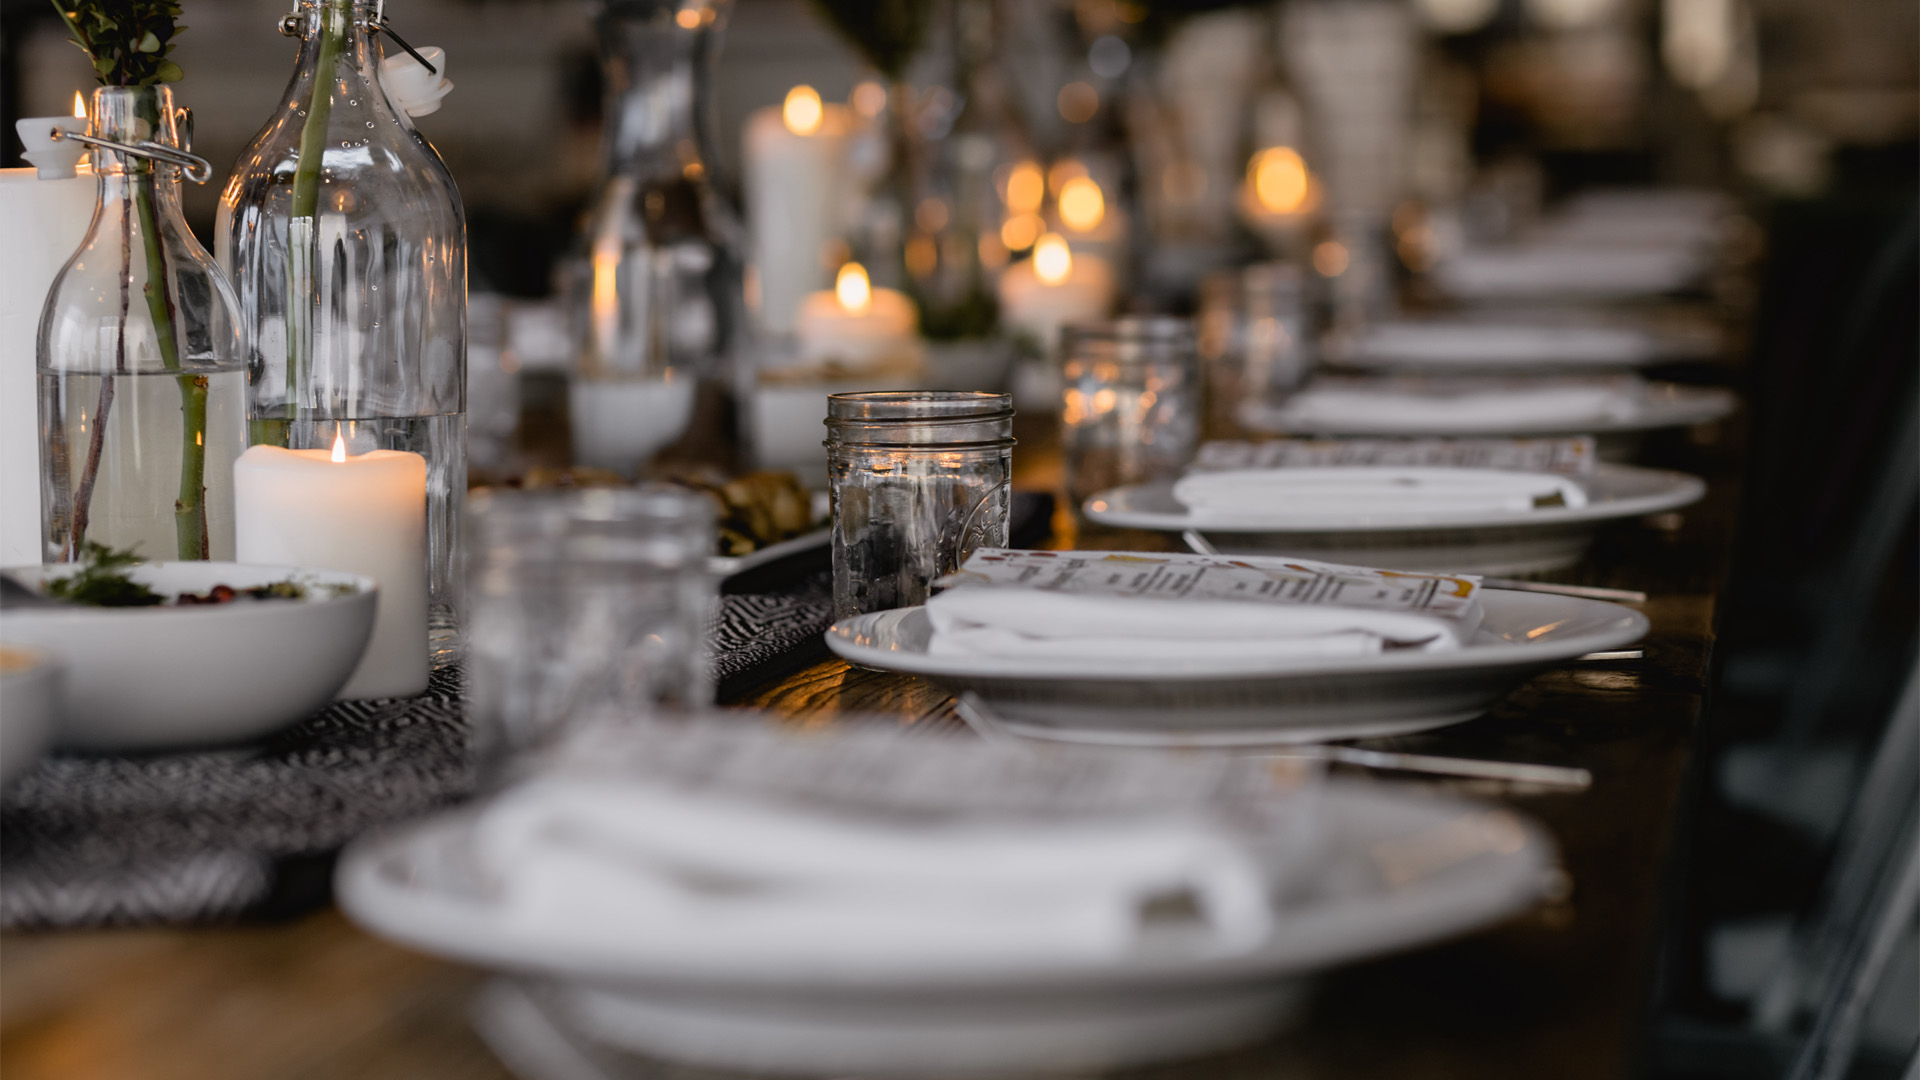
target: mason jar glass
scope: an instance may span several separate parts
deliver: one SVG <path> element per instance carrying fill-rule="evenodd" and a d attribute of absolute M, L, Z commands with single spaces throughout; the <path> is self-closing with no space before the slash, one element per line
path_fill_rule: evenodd
<path fill-rule="evenodd" d="M 956 569 L 976 548 L 1005 546 L 1008 540 L 1013 407 L 1008 393 L 966 392 L 867 392 L 829 395 L 827 420 L 835 619 L 925 603 L 933 582 Z"/>
<path fill-rule="evenodd" d="M 1063 373 L 1062 444 L 1067 493 L 1076 508 L 1091 495 L 1122 485 L 1143 483 L 1176 475 L 1189 461 L 1195 449 L 1202 405 L 1195 331 L 1189 320 L 1155 316 L 1122 318 L 1105 324 L 1071 326 L 1063 331 Z"/>
<path fill-rule="evenodd" d="M 1202 432 L 1208 438 L 1233 439 L 1248 435 L 1238 418 L 1238 409 L 1249 400 L 1277 401 L 1297 390 L 1312 372 L 1318 356 L 1305 277 L 1297 266 L 1278 262 L 1257 264 L 1212 275 L 1202 285 L 1197 339 L 1206 401 Z"/>
<path fill-rule="evenodd" d="M 716 545 L 712 500 L 692 489 L 662 486 L 574 491 L 476 491 L 468 503 L 469 675 L 476 748 L 483 761 L 496 763 L 541 748 L 577 722 L 647 715 L 657 709 L 692 710 L 712 703 L 712 682 L 705 644 L 717 589 L 707 562 Z"/>

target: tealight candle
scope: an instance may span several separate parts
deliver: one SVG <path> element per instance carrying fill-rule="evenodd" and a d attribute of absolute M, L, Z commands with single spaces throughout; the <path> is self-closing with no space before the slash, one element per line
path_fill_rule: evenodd
<path fill-rule="evenodd" d="M 361 661 L 339 696 L 346 699 L 410 696 L 424 691 L 428 682 L 426 496 L 427 467 L 422 454 L 381 449 L 348 457 L 343 440 L 338 436 L 332 450 L 293 450 L 265 445 L 248 448 L 235 463 L 236 545 L 238 561 L 342 570 L 373 577 L 380 587 L 374 631 Z"/>
<path fill-rule="evenodd" d="M 796 323 L 800 365 L 827 363 L 850 369 L 919 366 L 920 352 L 917 331 L 917 311 L 911 299 L 897 290 L 872 287 L 865 269 L 856 262 L 840 267 L 834 290 L 811 293 L 801 307 Z"/>
<path fill-rule="evenodd" d="M 811 87 L 797 85 L 788 94 L 782 106 L 759 109 L 748 118 L 743 149 L 747 219 L 757 274 L 760 324 L 777 333 L 791 332 L 805 299 L 826 277 L 825 250 L 838 236 L 843 174 L 853 122 L 845 107 L 824 103 Z"/>

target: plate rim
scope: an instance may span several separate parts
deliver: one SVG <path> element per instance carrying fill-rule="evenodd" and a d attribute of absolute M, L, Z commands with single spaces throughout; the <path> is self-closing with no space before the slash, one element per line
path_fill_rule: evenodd
<path fill-rule="evenodd" d="M 1179 532 L 1191 529 L 1201 532 L 1309 535 L 1412 532 L 1439 529 L 1500 529 L 1531 530 L 1632 518 L 1691 505 L 1705 496 L 1709 487 L 1704 479 L 1688 473 L 1600 461 L 1591 480 L 1621 479 L 1635 474 L 1668 479 L 1670 487 L 1661 493 L 1599 501 L 1589 482 L 1589 502 L 1583 507 L 1547 507 L 1521 514 L 1400 518 L 1387 521 L 1328 520 L 1272 523 L 1197 520 L 1190 514 L 1180 517 L 1153 511 L 1131 511 L 1093 506 L 1120 494 L 1167 488 L 1169 498 L 1176 478 L 1122 486 L 1093 494 L 1083 501 L 1081 511 L 1100 524 L 1154 531 Z M 1355 465 L 1327 467 L 1375 470 L 1403 468 L 1398 466 Z M 1449 466 L 1406 466 L 1410 468 L 1445 469 Z"/>
<path fill-rule="evenodd" d="M 1646 614 L 1606 601 L 1509 590 L 1483 589 L 1481 593 L 1521 604 L 1559 603 L 1577 608 L 1611 609 L 1621 624 L 1611 632 L 1597 630 L 1572 633 L 1562 639 L 1549 634 L 1528 642 L 1475 645 L 1447 652 L 1401 651 L 1354 658 L 1292 657 L 1254 664 L 1243 660 L 1213 663 L 1185 661 L 1186 667 L 1141 669 L 1139 661 L 1116 662 L 1085 659 L 1033 661 L 983 657 L 945 657 L 858 644 L 855 627 L 889 617 L 925 619 L 924 605 L 865 614 L 834 622 L 824 634 L 828 647 L 841 659 L 871 667 L 936 679 L 949 678 L 994 683 L 1098 679 L 1118 683 L 1165 683 L 1290 680 L 1484 669 L 1492 671 L 1515 667 L 1544 667 L 1592 652 L 1616 648 L 1644 638 L 1651 628 Z"/>
<path fill-rule="evenodd" d="M 1275 919 L 1266 941 L 1241 953 L 1209 956 L 1203 953 L 1134 956 L 990 971 L 962 966 L 903 973 L 795 963 L 777 972 L 753 971 L 750 964 L 706 970 L 635 971 L 647 961 L 586 948 L 568 954 L 547 942 L 516 940 L 509 926 L 476 913 L 485 909 L 442 896 L 435 904 L 394 898 L 397 888 L 382 879 L 393 860 L 430 843 L 457 843 L 469 834 L 477 812 L 471 805 L 366 834 L 350 843 L 335 870 L 335 892 L 341 908 L 363 928 L 423 951 L 501 970 L 590 983 L 607 990 L 676 989 L 764 997 L 806 991 L 857 997 L 903 994 L 1016 992 L 1045 995 L 1161 991 L 1239 981 L 1279 979 L 1456 937 L 1522 911 L 1543 896 L 1558 847 L 1543 824 L 1498 803 L 1397 787 L 1328 778 L 1309 811 L 1318 823 L 1312 843 L 1323 845 L 1339 831 L 1325 824 L 1328 802 L 1410 816 L 1422 812 L 1433 825 L 1491 813 L 1502 815 L 1520 829 L 1524 840 L 1515 850 L 1479 853 L 1499 860 L 1500 873 L 1451 874 L 1421 883 L 1427 917 L 1415 927 L 1401 914 L 1409 890 L 1380 883 L 1360 897 L 1334 897 L 1300 908 L 1270 893 Z M 1324 859 L 1321 846 L 1292 856 Z"/>
<path fill-rule="evenodd" d="M 1525 437 L 1619 434 L 1692 426 L 1725 418 L 1735 410 L 1738 398 L 1727 388 L 1658 381 L 1649 383 L 1638 414 L 1632 419 L 1597 417 L 1578 425 L 1528 425 L 1524 423 L 1493 426 L 1445 428 L 1425 428 L 1397 425 L 1381 427 L 1365 425 L 1305 425 L 1290 428 L 1280 420 L 1286 406 L 1255 400 L 1244 403 L 1238 417 L 1248 429 L 1262 434 L 1321 435 L 1336 437 L 1406 437 L 1410 438 Z"/>

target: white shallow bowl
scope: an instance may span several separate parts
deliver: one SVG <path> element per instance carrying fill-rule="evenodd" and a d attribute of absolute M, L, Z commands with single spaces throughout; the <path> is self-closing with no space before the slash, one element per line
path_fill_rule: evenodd
<path fill-rule="evenodd" d="M 1314 855 L 1289 891 L 1277 896 L 1270 938 L 1245 952 L 1220 957 L 1177 947 L 1148 948 L 1108 961 L 991 971 L 976 966 L 877 973 L 818 965 L 776 965 L 735 954 L 689 965 L 680 949 L 678 963 L 645 959 L 648 926 L 638 924 L 621 948 L 557 950 L 504 919 L 488 875 L 472 858 L 472 811 L 458 811 L 364 838 L 347 849 L 336 876 L 336 893 L 346 913 L 370 930 L 422 951 L 548 983 L 535 992 L 540 1004 L 586 1042 L 712 1067 L 774 1074 L 928 1076 L 1053 1069 L 1095 1070 L 1188 1056 L 1259 1038 L 1287 1019 L 1300 996 L 1302 975 L 1457 935 L 1521 910 L 1539 898 L 1554 861 L 1552 844 L 1534 825 L 1504 809 L 1371 785 L 1329 781 L 1312 812 Z M 519 1002 L 492 1001 L 489 1014 L 545 1023 Z"/>
<path fill-rule="evenodd" d="M 337 596 L 316 588 L 302 600 L 239 601 L 222 605 L 135 608 L 57 607 L 8 610 L 0 622 L 0 639 L 40 648 L 58 658 L 66 672 L 64 707 L 56 741 L 67 748 L 106 751 L 155 750 L 248 741 L 262 737 L 322 709 L 352 674 L 372 631 L 378 587 L 372 578 L 334 571 L 216 562 L 142 563 L 130 569 L 131 577 L 163 594 L 203 593 L 217 585 L 245 588 L 291 580 L 314 586 L 350 585 L 355 591 Z M 77 572 L 76 565 L 65 564 L 7 570 L 30 587 Z"/>
<path fill-rule="evenodd" d="M 1678 472 L 1601 463 L 1590 476 L 1578 478 L 1587 492 L 1588 504 L 1578 507 L 1545 507 L 1517 513 L 1445 514 L 1373 520 L 1358 514 L 1338 520 L 1297 518 L 1286 513 L 1284 506 L 1248 506 L 1242 514 L 1198 517 L 1173 495 L 1173 481 L 1129 486 L 1100 493 L 1088 499 L 1082 509 L 1090 519 L 1106 526 L 1172 532 L 1197 531 L 1223 555 L 1284 555 L 1407 571 L 1513 575 L 1549 571 L 1575 564 L 1585 553 L 1601 525 L 1688 506 L 1703 497 L 1707 487 L 1701 479 Z M 1370 473 L 1431 473 L 1434 469 L 1358 466 L 1353 469 Z"/>
<path fill-rule="evenodd" d="M 59 665 L 46 652 L 0 644 L 0 787 L 9 783 L 37 762 L 49 745 L 58 719 L 61 675 Z"/>
<path fill-rule="evenodd" d="M 1649 625 L 1644 615 L 1617 604 L 1545 594 L 1483 589 L 1484 623 L 1471 645 L 1452 652 L 1397 651 L 1352 658 L 1287 657 L 1261 662 L 1218 659 L 1149 662 L 1087 659 L 1015 659 L 928 654 L 931 624 L 920 606 L 862 615 L 834 624 L 826 634 L 829 647 L 848 662 L 921 676 L 954 691 L 976 693 L 1006 729 L 1023 736 L 1099 744 L 1174 747 L 1256 746 L 1402 734 L 1456 723 L 1481 715 L 1528 676 L 1590 652 L 1615 649 L 1643 638 Z"/>

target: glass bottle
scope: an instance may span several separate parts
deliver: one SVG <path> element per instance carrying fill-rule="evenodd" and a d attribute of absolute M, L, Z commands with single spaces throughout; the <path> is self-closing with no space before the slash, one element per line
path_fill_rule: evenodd
<path fill-rule="evenodd" d="M 235 296 L 208 252 L 197 243 L 181 215 L 180 166 L 98 147 L 92 153 L 99 203 L 81 246 L 56 277 L 42 310 L 36 360 L 40 425 L 44 559 L 73 562 L 90 543 L 135 551 L 147 559 L 233 559 L 234 545 L 233 463 L 246 444 L 247 372 Z M 150 141 L 182 149 L 181 117 L 166 86 L 97 88 L 93 93 L 90 134 L 122 144 Z"/>
<path fill-rule="evenodd" d="M 745 329 L 741 228 L 711 188 L 713 68 L 728 7 L 728 0 L 602 0 L 594 15 L 607 87 L 603 181 L 589 212 L 581 257 L 570 268 L 569 297 L 574 319 L 577 363 L 570 407 L 576 461 L 631 474 L 669 443 L 675 456 L 728 464 L 737 452 L 733 411 L 737 356 Z"/>
<path fill-rule="evenodd" d="M 222 197 L 215 246 L 238 294 L 254 377 L 249 414 L 252 441 L 296 448 L 326 448 L 340 435 L 352 455 L 385 448 L 421 453 L 428 465 L 429 632 L 436 665 L 454 658 L 459 645 L 459 546 L 466 477 L 465 359 L 466 259 L 464 217 L 457 189 L 438 154 L 380 85 L 376 0 L 302 0 L 284 27 L 302 37 L 296 67 L 278 110 L 241 154 Z"/>

